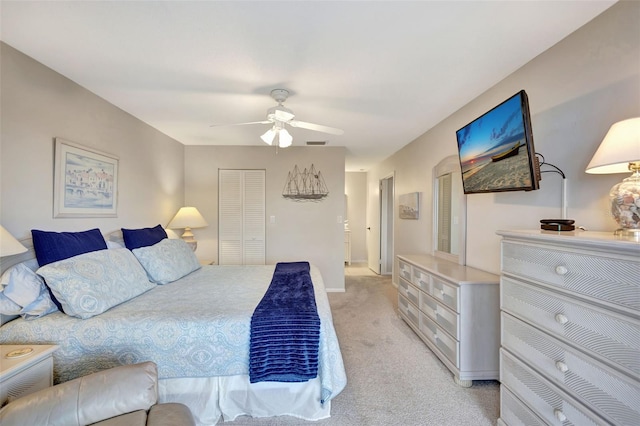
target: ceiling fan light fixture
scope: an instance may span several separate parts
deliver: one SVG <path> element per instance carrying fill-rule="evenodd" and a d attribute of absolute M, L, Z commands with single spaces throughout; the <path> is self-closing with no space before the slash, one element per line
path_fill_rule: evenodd
<path fill-rule="evenodd" d="M 271 146 L 276 135 L 276 130 L 275 132 L 274 128 L 271 128 L 261 136 L 261 139 L 266 143 Z"/>
<path fill-rule="evenodd" d="M 279 132 L 279 147 L 281 148 L 285 148 L 291 146 L 293 138 L 287 130 L 283 128 Z"/>

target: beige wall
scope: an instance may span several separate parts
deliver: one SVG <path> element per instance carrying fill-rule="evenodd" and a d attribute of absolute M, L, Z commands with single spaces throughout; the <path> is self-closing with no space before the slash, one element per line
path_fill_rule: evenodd
<path fill-rule="evenodd" d="M 196 206 L 209 223 L 209 227 L 192 230 L 198 242 L 197 254 L 199 258 L 218 260 L 218 169 L 266 169 L 266 264 L 282 261 L 307 260 L 319 266 L 328 291 L 344 291 L 344 254 L 343 250 L 344 224 L 338 221 L 338 216 L 344 218 L 345 150 L 341 147 L 293 147 L 277 150 L 273 147 L 185 146 L 185 162 L 186 204 Z M 320 202 L 295 202 L 281 197 L 288 173 L 297 165 L 299 169 L 309 168 L 311 164 L 322 173 L 330 194 Z M 273 215 L 275 223 L 270 222 Z"/>
<path fill-rule="evenodd" d="M 458 154 L 455 131 L 522 89 L 526 91 L 529 98 L 535 147 L 551 163 L 562 169 L 567 177 L 568 217 L 590 230 L 613 231 L 617 226 L 608 213 L 608 191 L 625 175 L 587 175 L 584 170 L 611 125 L 620 120 L 640 115 L 640 2 L 620 2 L 580 29 L 512 74 L 373 169 L 368 172 L 368 188 L 374 188 L 380 178 L 395 170 L 396 200 L 400 194 L 417 191 L 423 194 L 419 221 L 395 221 L 395 253 L 432 253 L 432 167 L 447 155 Z M 500 239 L 495 233 L 498 229 L 539 229 L 539 219 L 561 217 L 561 177 L 554 173 L 544 173 L 540 191 L 467 195 L 467 264 L 494 273 L 499 273 Z M 368 216 L 375 219 L 375 211 L 368 209 Z"/>
<path fill-rule="evenodd" d="M 184 202 L 184 149 L 182 145 L 66 78 L 5 44 L 0 43 L 1 69 L 0 221 L 16 238 L 28 238 L 32 228 L 60 231 L 77 231 L 98 227 L 105 233 L 124 227 L 141 227 L 167 223 Z M 118 217 L 114 218 L 53 218 L 54 137 L 60 137 L 119 157 Z"/>

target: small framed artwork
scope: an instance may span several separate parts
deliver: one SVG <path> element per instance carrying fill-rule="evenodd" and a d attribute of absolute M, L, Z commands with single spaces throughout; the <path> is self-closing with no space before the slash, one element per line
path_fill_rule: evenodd
<path fill-rule="evenodd" d="M 117 217 L 118 157 L 108 154 L 59 138 L 55 138 L 54 189 L 54 218 L 75 217 Z"/>
<path fill-rule="evenodd" d="M 400 219 L 419 219 L 419 192 L 414 192 L 407 194 L 403 194 L 399 196 L 399 215 Z"/>

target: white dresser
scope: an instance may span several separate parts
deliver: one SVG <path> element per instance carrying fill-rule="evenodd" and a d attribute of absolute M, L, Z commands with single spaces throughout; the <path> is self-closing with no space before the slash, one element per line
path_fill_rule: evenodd
<path fill-rule="evenodd" d="M 502 238 L 501 317 L 501 400 L 500 425 L 640 425 L 640 243 L 614 237 L 611 233 L 588 232 L 498 231 Z"/>
<path fill-rule="evenodd" d="M 399 314 L 426 344 L 452 372 L 456 383 L 466 387 L 471 386 L 473 380 L 497 380 L 499 376 L 499 276 L 428 255 L 397 255 L 399 270 L 398 297 Z"/>

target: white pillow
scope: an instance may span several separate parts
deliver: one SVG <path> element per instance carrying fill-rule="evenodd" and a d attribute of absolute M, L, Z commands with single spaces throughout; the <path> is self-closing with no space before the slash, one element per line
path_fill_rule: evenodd
<path fill-rule="evenodd" d="M 32 319 L 37 318 L 58 310 L 56 305 L 52 301 L 48 290 L 42 278 L 37 275 L 34 270 L 38 265 L 35 259 L 30 261 L 24 262 L 13 266 L 6 271 L 0 279 L 2 286 L 2 292 L 0 298 L 0 313 L 7 315 L 18 314 L 22 315 L 25 319 Z M 19 307 L 18 312 L 15 312 L 15 306 Z"/>
<path fill-rule="evenodd" d="M 151 246 L 142 247 L 132 250 L 132 252 L 145 269 L 150 280 L 158 284 L 166 284 L 174 281 L 200 268 L 201 266 L 192 249 L 181 239 L 170 239 L 166 238 Z"/>
<path fill-rule="evenodd" d="M 10 316 L 13 318 L 15 318 L 21 313 L 22 307 L 14 302 L 10 299 L 4 295 L 4 292 L 0 292 L 0 314 Z"/>
<path fill-rule="evenodd" d="M 86 253 L 48 264 L 38 269 L 37 273 L 43 277 L 55 296 L 61 304 L 65 314 L 85 319 L 99 314 L 117 305 L 133 298 L 156 286 L 148 280 L 144 270 L 127 248 L 107 249 Z"/>
<path fill-rule="evenodd" d="M 109 249 L 113 249 L 126 247 L 124 245 L 118 242 L 114 241 L 108 241 L 110 240 L 106 241 L 107 247 Z"/>
<path fill-rule="evenodd" d="M 6 296 L 17 304 L 24 307 L 36 300 L 40 294 L 41 288 L 45 290 L 44 283 L 41 278 L 36 275 L 33 271 L 21 263 L 10 268 L 3 276 L 2 282 L 5 286 L 3 291 Z"/>

